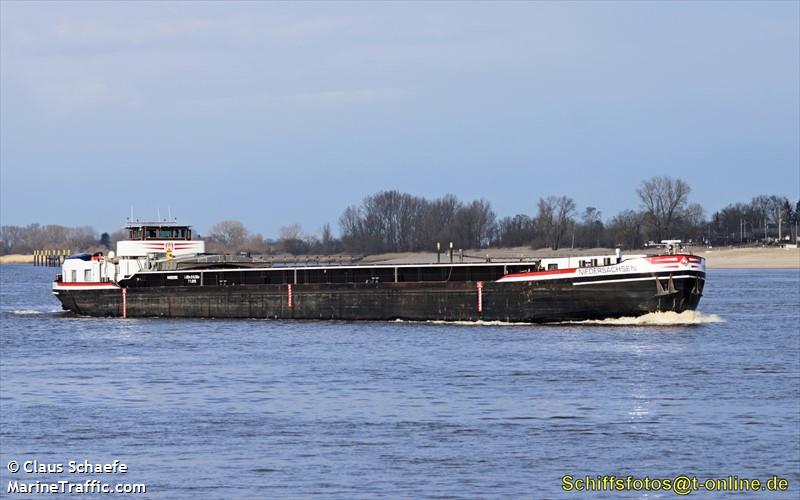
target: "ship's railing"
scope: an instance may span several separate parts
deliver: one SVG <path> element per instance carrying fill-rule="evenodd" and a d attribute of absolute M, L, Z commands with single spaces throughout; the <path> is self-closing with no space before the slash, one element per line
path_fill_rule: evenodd
<path fill-rule="evenodd" d="M 492 256 L 488 254 L 484 256 L 471 255 L 462 253 L 458 254 L 460 260 L 462 263 L 464 258 L 480 260 L 489 263 L 493 262 L 514 263 L 518 262 L 525 263 L 535 263 L 541 261 L 541 258 L 537 257 L 526 256 L 518 255 L 520 256 L 496 255 Z"/>

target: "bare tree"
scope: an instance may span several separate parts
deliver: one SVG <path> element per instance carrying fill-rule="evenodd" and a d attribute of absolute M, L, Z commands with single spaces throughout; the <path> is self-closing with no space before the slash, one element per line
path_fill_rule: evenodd
<path fill-rule="evenodd" d="M 69 228 L 65 228 L 65 241 L 69 241 L 73 245 L 78 248 L 89 248 L 98 246 L 98 239 L 97 234 L 93 228 L 89 226 L 79 226 L 81 227 Z M 61 245 L 61 242 L 52 242 L 56 246 Z"/>
<path fill-rule="evenodd" d="M 25 237 L 25 229 L 21 227 L 12 225 L 5 225 L 0 228 L 0 252 L 3 254 L 19 252 L 24 248 L 24 251 L 27 252 Z"/>
<path fill-rule="evenodd" d="M 111 233 L 110 238 L 110 248 L 116 249 L 116 243 L 120 241 L 126 240 L 128 237 L 128 232 L 123 229 L 119 229 Z"/>
<path fill-rule="evenodd" d="M 248 236 L 248 232 L 244 225 L 239 221 L 228 220 L 217 223 L 213 226 L 209 232 L 208 237 L 213 243 L 217 243 L 222 246 L 228 251 L 234 251 L 240 249 Z"/>
<path fill-rule="evenodd" d="M 309 246 L 304 238 L 301 225 L 296 223 L 280 227 L 278 245 L 279 249 L 294 255 L 302 254 L 307 252 Z"/>
<path fill-rule="evenodd" d="M 32 224 L 22 227 L 9 225 L 0 227 L 0 253 L 29 253 L 35 250 L 66 250 L 77 251 L 99 249 L 97 234 L 91 226 L 69 227 L 57 225 L 48 225 Z"/>
<path fill-rule="evenodd" d="M 242 249 L 254 254 L 268 254 L 270 249 L 269 246 L 261 234 L 255 233 L 257 234 L 252 234 L 245 239 Z"/>
<path fill-rule="evenodd" d="M 302 228 L 300 224 L 295 223 L 286 226 L 282 226 L 279 231 L 279 239 L 282 240 L 298 239 L 302 239 Z"/>
<path fill-rule="evenodd" d="M 698 241 L 704 241 L 707 230 L 707 226 L 704 207 L 697 203 L 689 203 L 686 207 L 672 223 L 673 231 L 672 235 L 685 241 L 693 242 Z"/>
<path fill-rule="evenodd" d="M 689 186 L 685 181 L 665 176 L 660 176 L 644 181 L 637 191 L 648 220 L 652 225 L 657 241 L 661 240 L 672 235 L 673 225 L 676 220 L 684 214 L 688 201 L 688 196 L 691 190 Z"/>
<path fill-rule="evenodd" d="M 613 245 L 628 248 L 640 248 L 643 242 L 641 232 L 643 221 L 643 215 L 632 210 L 624 210 L 612 218 L 607 229 L 613 239 Z"/>
<path fill-rule="evenodd" d="M 582 222 L 582 246 L 589 247 L 600 247 L 600 238 L 604 228 L 603 225 L 601 212 L 595 207 L 590 206 L 586 208 L 581 216 Z"/>
<path fill-rule="evenodd" d="M 331 227 L 329 223 L 325 223 L 321 229 L 320 246 L 321 253 L 328 255 L 336 252 L 337 250 L 338 242 L 333 235 Z"/>
<path fill-rule="evenodd" d="M 512 247 L 530 244 L 534 238 L 534 227 L 533 220 L 528 216 L 523 214 L 519 214 L 512 217 L 505 217 L 498 222 L 497 237 L 500 245 L 506 247 Z"/>
<path fill-rule="evenodd" d="M 377 253 L 393 251 L 411 251 L 420 249 L 423 244 L 423 228 L 428 202 L 423 198 L 392 190 L 380 192 L 365 198 L 360 207 L 352 206 L 345 210 L 340 220 L 343 244 L 349 249 L 369 253 Z"/>
<path fill-rule="evenodd" d="M 494 234 L 496 215 L 492 210 L 489 202 L 483 199 L 476 200 L 465 206 L 459 209 L 455 216 L 454 225 L 454 232 L 456 236 L 456 243 L 464 248 L 473 248 L 478 249 L 489 245 Z"/>
<path fill-rule="evenodd" d="M 741 243 L 745 241 L 745 231 L 744 224 L 748 207 L 742 203 L 738 203 L 734 205 L 729 205 L 714 213 L 711 222 L 714 231 L 719 241 L 724 244 L 735 242 Z"/>
<path fill-rule="evenodd" d="M 786 197 L 773 195 L 769 197 L 769 219 L 775 226 L 777 231 L 776 232 L 777 239 L 781 239 L 783 235 L 783 227 L 789 215 L 788 211 L 785 209 L 789 207 L 789 202 Z"/>
<path fill-rule="evenodd" d="M 465 206 L 454 196 L 448 195 L 431 202 L 423 198 L 396 191 L 383 191 L 365 198 L 361 205 L 348 207 L 339 219 L 343 245 L 347 250 L 368 253 L 375 253 L 395 251 L 415 251 L 434 248 L 436 241 L 445 244 L 452 241 L 465 248 L 486 246 L 491 242 L 495 226 L 495 216 L 488 201 L 479 199 Z"/>
<path fill-rule="evenodd" d="M 352 252 L 360 252 L 364 251 L 365 241 L 365 232 L 362 214 L 360 209 L 357 205 L 352 205 L 346 209 L 340 217 L 339 221 L 342 243 L 346 250 Z"/>
<path fill-rule="evenodd" d="M 445 246 L 450 242 L 455 240 L 454 228 L 456 215 L 463 205 L 461 201 L 451 193 L 427 203 L 421 226 L 419 230 L 420 248 L 430 250 L 434 248 L 436 243 L 438 242 Z"/>
<path fill-rule="evenodd" d="M 574 221 L 575 202 L 572 198 L 565 196 L 550 196 L 546 198 L 540 198 L 538 205 L 538 209 L 537 222 L 544 232 L 551 249 L 556 250 L 560 247 L 563 238 L 568 228 Z"/>

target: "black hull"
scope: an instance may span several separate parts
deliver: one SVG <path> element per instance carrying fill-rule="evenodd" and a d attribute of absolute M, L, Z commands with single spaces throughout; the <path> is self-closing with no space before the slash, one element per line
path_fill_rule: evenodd
<path fill-rule="evenodd" d="M 670 279 L 668 272 L 656 278 L 652 275 L 629 275 L 616 281 L 607 277 L 498 283 L 484 282 L 480 293 L 476 282 L 431 282 L 336 284 L 292 284 L 290 306 L 289 285 L 254 285 L 179 287 L 130 287 L 126 289 L 126 317 L 242 318 L 368 320 L 412 320 L 532 322 L 536 323 L 586 320 L 640 315 L 657 311 L 683 311 L 696 309 L 703 292 L 704 272 L 683 272 L 682 278 Z M 80 315 L 123 317 L 122 289 L 88 290 L 60 290 L 56 293 L 64 308 Z M 479 311 L 479 293 L 482 303 Z"/>

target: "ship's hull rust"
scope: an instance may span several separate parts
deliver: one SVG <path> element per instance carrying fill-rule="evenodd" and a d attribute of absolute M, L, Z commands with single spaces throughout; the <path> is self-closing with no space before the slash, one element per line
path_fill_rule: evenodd
<path fill-rule="evenodd" d="M 130 287 L 126 289 L 125 316 L 130 317 L 252 318 L 348 320 L 411 320 L 535 322 L 574 321 L 640 315 L 656 311 L 680 311 L 696 309 L 702 294 L 705 273 L 689 271 L 671 279 L 668 274 L 632 276 L 625 280 L 580 279 L 516 282 L 509 283 L 483 282 L 481 292 L 477 282 L 422 282 L 388 283 L 306 284 L 291 285 L 291 308 L 288 284 L 185 287 Z M 56 293 L 64 308 L 81 315 L 123 317 L 122 289 L 88 290 L 61 290 Z M 481 296 L 480 312 L 478 301 L 479 292 Z"/>

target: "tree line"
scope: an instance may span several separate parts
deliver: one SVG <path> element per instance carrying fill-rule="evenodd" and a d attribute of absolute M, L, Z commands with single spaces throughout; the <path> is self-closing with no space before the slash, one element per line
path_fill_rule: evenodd
<path fill-rule="evenodd" d="M 445 252 L 452 241 L 455 248 L 476 249 L 491 247 L 576 248 L 614 247 L 639 248 L 648 242 L 659 242 L 663 239 L 681 239 L 699 244 L 718 245 L 765 243 L 773 244 L 780 239 L 796 240 L 800 201 L 792 205 L 786 197 L 774 195 L 758 195 L 750 201 L 731 204 L 707 217 L 702 206 L 690 200 L 691 188 L 684 180 L 661 176 L 643 181 L 635 192 L 639 202 L 638 210 L 627 209 L 606 219 L 597 207 L 587 206 L 579 211 L 574 199 L 564 195 L 540 197 L 535 206 L 535 212 L 498 218 L 489 201 L 482 199 L 464 202 L 451 194 L 432 199 L 392 190 L 379 192 L 364 198 L 361 203 L 347 207 L 338 219 L 339 232 L 337 237 L 330 224 L 325 224 L 317 234 L 307 234 L 298 223 L 281 227 L 278 239 L 268 239 L 257 233 L 250 233 L 241 222 L 228 220 L 215 224 L 207 234 L 198 237 L 206 240 L 208 252 L 249 252 L 257 254 L 372 254 L 394 252 L 435 251 L 438 243 Z M 110 248 L 126 235 L 121 231 L 99 235 L 90 227 L 69 228 L 61 226 L 33 224 L 25 227 L 0 226 L 0 253 L 28 253 L 40 249 L 82 249 Z"/>
<path fill-rule="evenodd" d="M 31 224 L 26 226 L 4 225 L 0 227 L 0 254 L 18 253 L 29 254 L 36 250 L 65 250 L 88 249 L 101 246 L 96 230 L 89 226 L 69 227 L 58 225 L 49 225 Z"/>

